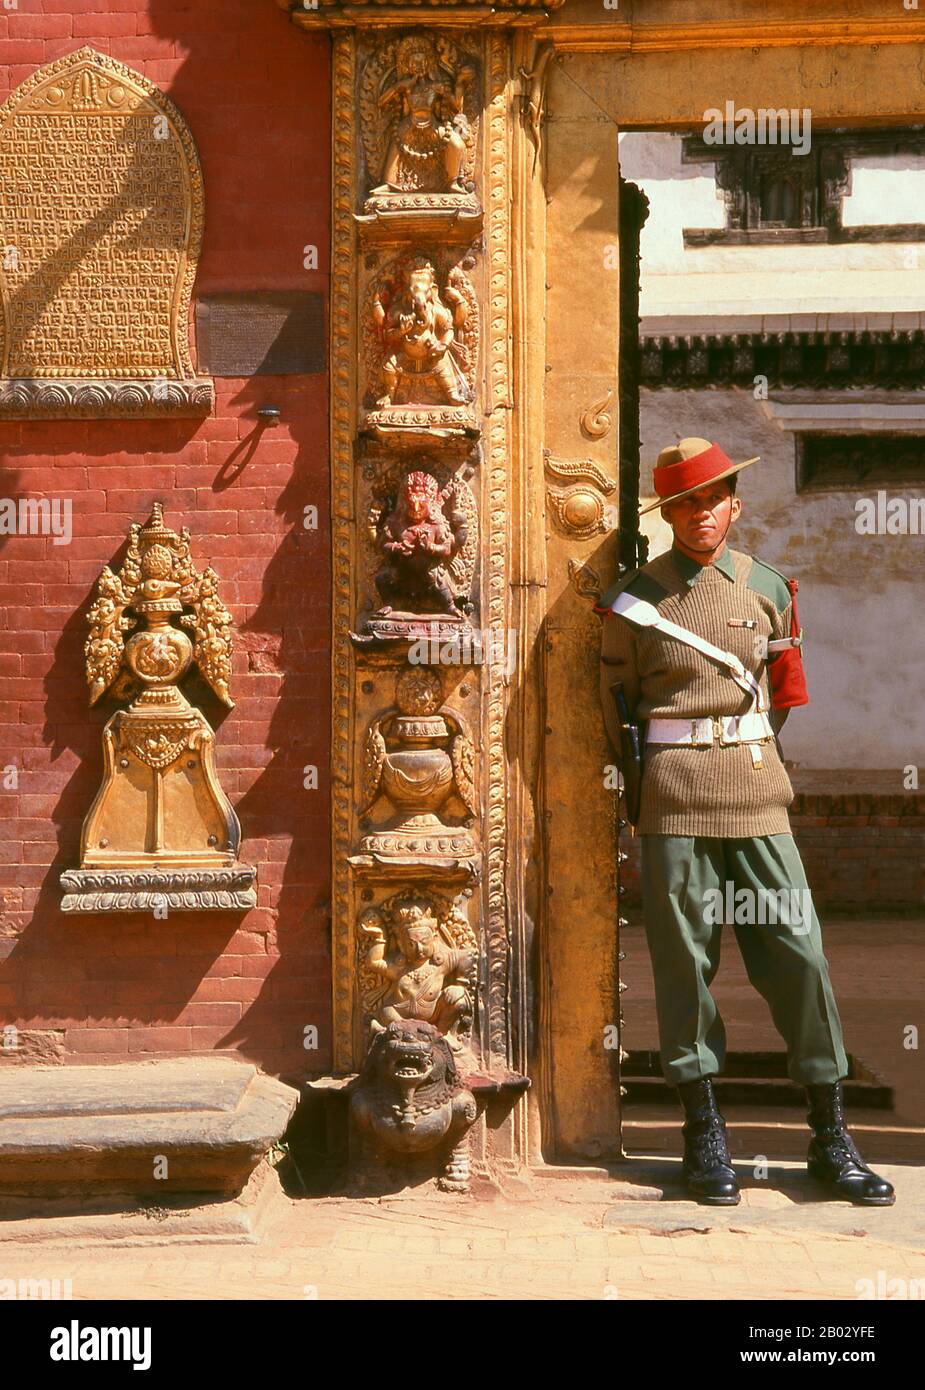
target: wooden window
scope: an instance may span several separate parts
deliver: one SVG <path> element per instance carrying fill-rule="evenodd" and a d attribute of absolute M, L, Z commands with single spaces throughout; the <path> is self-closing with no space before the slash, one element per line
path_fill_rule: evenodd
<path fill-rule="evenodd" d="M 894 434 L 862 435 L 838 435 L 819 433 L 797 434 L 797 490 L 832 489 L 847 490 L 866 487 L 879 483 L 908 484 L 925 482 L 925 435 Z"/>
<path fill-rule="evenodd" d="M 842 203 L 850 188 L 851 158 L 872 155 L 920 154 L 925 152 L 925 131 L 915 128 L 904 131 L 812 132 L 812 148 L 804 155 L 795 154 L 790 146 L 707 146 L 699 134 L 684 137 L 681 163 L 713 163 L 717 185 L 725 200 L 725 227 L 684 229 L 685 247 L 763 243 L 925 241 L 925 224 L 888 223 L 864 226 L 842 226 Z"/>

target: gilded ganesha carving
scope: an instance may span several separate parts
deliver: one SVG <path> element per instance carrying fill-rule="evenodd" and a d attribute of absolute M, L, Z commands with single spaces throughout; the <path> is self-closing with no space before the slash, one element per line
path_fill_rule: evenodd
<path fill-rule="evenodd" d="M 472 400 L 471 354 L 467 349 L 467 330 L 475 302 L 471 285 L 459 267 L 450 269 L 441 292 L 435 265 L 423 254 L 401 260 L 393 279 L 374 290 L 370 315 L 376 349 L 370 375 L 377 408 L 408 403 L 464 405 Z"/>

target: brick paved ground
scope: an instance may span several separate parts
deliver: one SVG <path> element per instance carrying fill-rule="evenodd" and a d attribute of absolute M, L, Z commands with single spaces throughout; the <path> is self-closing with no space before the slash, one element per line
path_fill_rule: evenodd
<path fill-rule="evenodd" d="M 126 1228 L 113 1216 L 108 1240 L 82 1246 L 76 1233 L 64 1242 L 29 1245 L 11 1239 L 9 1224 L 0 1243 L 0 1278 L 71 1278 L 73 1298 L 333 1300 L 378 1298 L 527 1300 L 678 1299 L 857 1299 L 862 1279 L 896 1297 L 925 1295 L 925 1170 L 909 1167 L 887 1169 L 899 1195 L 896 1207 L 879 1211 L 814 1200 L 797 1166 L 772 1169 L 769 1181 L 752 1184 L 738 1209 L 712 1210 L 677 1198 L 673 1166 L 653 1161 L 633 1164 L 631 1185 L 603 1175 L 562 1174 L 535 1178 L 515 1196 L 488 1200 L 431 1193 L 404 1194 L 383 1199 L 273 1197 L 257 1243 L 120 1246 Z M 665 1200 L 646 1198 L 653 1185 L 664 1186 Z"/>

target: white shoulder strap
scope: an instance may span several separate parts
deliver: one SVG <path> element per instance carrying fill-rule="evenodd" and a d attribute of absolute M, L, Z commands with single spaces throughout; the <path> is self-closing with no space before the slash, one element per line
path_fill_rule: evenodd
<path fill-rule="evenodd" d="M 612 611 L 640 627 L 652 627 L 696 650 L 726 667 L 732 678 L 751 697 L 757 710 L 766 710 L 766 705 L 761 685 L 734 654 L 723 651 L 692 632 L 665 619 L 653 605 L 624 591 L 620 593 L 611 606 Z"/>

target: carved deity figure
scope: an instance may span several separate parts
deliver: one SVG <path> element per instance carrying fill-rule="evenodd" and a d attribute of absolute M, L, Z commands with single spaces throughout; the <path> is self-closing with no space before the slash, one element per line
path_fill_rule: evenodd
<path fill-rule="evenodd" d="M 394 508 L 382 519 L 379 544 L 386 557 L 386 563 L 376 576 L 376 587 L 386 603 L 400 599 L 414 607 L 421 603 L 440 612 L 463 616 L 448 577 L 448 565 L 465 544 L 468 524 L 465 514 L 454 504 L 448 516 L 443 508 L 451 503 L 451 488 L 441 490 L 435 477 L 423 471 L 412 471 L 404 477 Z"/>
<path fill-rule="evenodd" d="M 474 950 L 453 948 L 441 937 L 433 907 L 424 897 L 410 897 L 395 905 L 392 912 L 393 930 L 397 951 L 390 960 L 380 911 L 372 909 L 360 919 L 360 928 L 371 937 L 364 964 L 366 969 L 383 982 L 384 990 L 371 1025 L 373 1033 L 380 1032 L 391 1023 L 411 1019 L 427 1021 L 449 1038 L 451 1046 L 461 1046 L 455 1032 L 462 1019 L 471 1019 L 473 981 L 476 959 Z"/>
<path fill-rule="evenodd" d="M 389 407 L 399 390 L 404 398 L 426 401 L 428 389 L 441 401 L 461 406 L 471 400 L 471 392 L 454 350 L 455 331 L 464 328 L 469 314 L 469 305 L 462 291 L 450 282 L 444 292 L 446 303 L 441 299 L 434 265 L 425 257 L 414 257 L 402 267 L 401 288 L 386 308 L 379 293 L 373 300 L 372 317 L 386 351 L 380 370 L 382 392 L 376 403 L 378 407 Z M 420 390 L 414 390 L 415 380 Z"/>
<path fill-rule="evenodd" d="M 381 173 L 382 183 L 371 191 L 375 194 L 409 191 L 438 191 L 467 192 L 460 178 L 465 155 L 469 128 L 463 109 L 466 89 L 475 76 L 472 65 L 461 66 L 454 77 L 439 59 L 433 41 L 425 36 L 414 35 L 399 43 L 394 78 L 379 94 L 378 107 L 390 118 L 389 141 Z"/>

